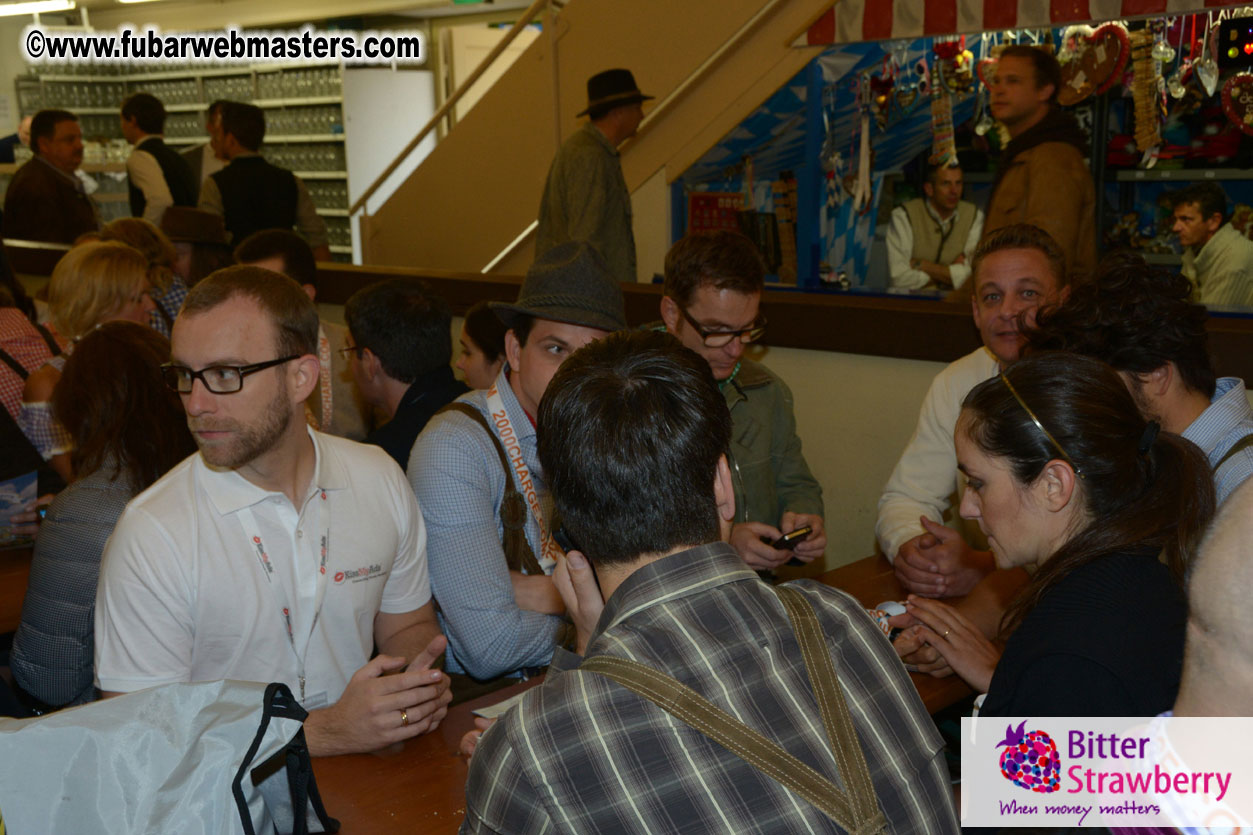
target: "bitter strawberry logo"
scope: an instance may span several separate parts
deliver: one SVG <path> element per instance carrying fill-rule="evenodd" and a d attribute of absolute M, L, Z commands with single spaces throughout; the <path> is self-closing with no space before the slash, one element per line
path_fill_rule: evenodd
<path fill-rule="evenodd" d="M 1025 732 L 1026 720 L 1016 728 L 1007 725 L 1006 738 L 996 747 L 1007 746 L 1000 756 L 1000 770 L 1006 779 L 1023 788 L 1036 793 L 1050 793 L 1060 790 L 1060 760 L 1057 747 L 1050 735 L 1040 730 Z"/>

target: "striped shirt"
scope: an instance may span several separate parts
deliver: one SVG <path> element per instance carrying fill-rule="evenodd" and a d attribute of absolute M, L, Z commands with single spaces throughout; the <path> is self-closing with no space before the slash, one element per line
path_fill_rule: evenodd
<path fill-rule="evenodd" d="M 481 738 L 470 768 L 463 833 L 662 833 L 812 833 L 840 831 L 820 811 L 703 735 L 623 687 L 596 674 L 573 670 L 579 659 L 559 651 L 545 683 L 532 691 Z M 777 596 L 723 543 L 712 543 L 653 562 L 636 571 L 612 594 L 588 647 L 588 656 L 607 655 L 633 659 L 673 676 L 833 781 L 841 782 L 790 622 Z M 835 589 L 806 581 L 796 584 L 814 606 L 859 736 L 879 803 L 893 833 L 957 833 L 958 826 L 940 739 L 910 679 L 889 644 L 856 601 Z"/>
<path fill-rule="evenodd" d="M 1253 410 L 1250 406 L 1243 380 L 1235 377 L 1219 378 L 1209 407 L 1183 431 L 1182 436 L 1196 444 L 1206 455 L 1211 465 L 1217 467 L 1215 474 L 1216 501 L 1220 504 L 1241 484 L 1253 474 L 1253 448 L 1247 447 L 1235 453 L 1218 468 L 1218 463 L 1245 437 L 1253 433 Z"/>

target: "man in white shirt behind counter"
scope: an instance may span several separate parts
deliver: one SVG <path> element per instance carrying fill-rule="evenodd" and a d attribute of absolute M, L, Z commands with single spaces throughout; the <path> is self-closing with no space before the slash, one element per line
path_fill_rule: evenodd
<path fill-rule="evenodd" d="M 974 204 L 963 200 L 963 171 L 956 165 L 933 165 L 928 167 L 923 189 L 925 196 L 910 200 L 893 210 L 886 239 L 891 287 L 909 289 L 956 289 L 961 287 L 972 273 L 970 263 L 983 231 L 984 215 Z"/>
<path fill-rule="evenodd" d="M 97 685 L 109 696 L 170 683 L 230 679 L 285 682 L 310 713 L 305 726 L 312 755 L 373 751 L 437 727 L 450 699 L 447 676 L 430 666 L 446 647 L 436 620 L 426 565 L 426 532 L 417 503 L 399 466 L 382 450 L 309 430 L 301 405 L 318 385 L 317 314 L 307 295 L 292 279 L 260 268 L 237 266 L 218 271 L 194 286 L 174 324 L 165 381 L 182 396 L 190 429 L 200 449 L 128 504 L 104 552 L 95 615 Z"/>

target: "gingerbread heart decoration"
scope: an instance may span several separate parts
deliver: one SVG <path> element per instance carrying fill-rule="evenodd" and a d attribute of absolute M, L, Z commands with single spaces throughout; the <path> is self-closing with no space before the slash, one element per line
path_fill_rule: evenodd
<path fill-rule="evenodd" d="M 1062 86 L 1058 93 L 1058 103 L 1070 107 L 1093 95 L 1105 92 L 1120 80 L 1129 55 L 1129 44 L 1125 29 L 1118 24 L 1109 23 L 1091 31 L 1086 27 L 1074 27 L 1067 31 L 1077 30 L 1073 42 L 1071 59 L 1062 66 Z"/>
<path fill-rule="evenodd" d="M 1247 135 L 1253 136 L 1253 73 L 1241 72 L 1230 77 L 1223 86 L 1221 95 L 1224 112 L 1232 123 L 1238 127 Z"/>

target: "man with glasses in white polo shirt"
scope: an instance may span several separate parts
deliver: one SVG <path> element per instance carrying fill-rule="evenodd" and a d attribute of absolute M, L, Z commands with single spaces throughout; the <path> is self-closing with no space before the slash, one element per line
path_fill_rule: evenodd
<path fill-rule="evenodd" d="M 766 327 L 759 308 L 764 285 L 765 265 L 755 245 L 742 235 L 729 231 L 691 234 L 677 242 L 667 254 L 661 314 L 665 330 L 706 359 L 725 396 L 733 421 L 732 443 L 728 454 L 737 510 L 730 542 L 750 568 L 769 571 L 793 559 L 808 563 L 822 555 L 826 542 L 821 488 L 806 464 L 796 430 L 792 393 L 785 383 L 762 365 L 744 357 L 745 346 L 761 337 Z M 773 545 L 794 531 L 802 538 Z"/>
<path fill-rule="evenodd" d="M 446 647 L 436 619 L 426 567 L 426 532 L 418 506 L 399 467 L 383 450 L 313 431 L 305 423 L 302 404 L 318 386 L 317 315 L 312 302 L 292 279 L 261 268 L 240 266 L 217 271 L 192 288 L 174 324 L 165 381 L 181 396 L 199 450 L 131 502 L 117 524 L 103 556 L 95 615 L 97 685 L 109 696 L 170 683 L 230 679 L 285 682 L 310 713 L 305 725 L 310 753 L 324 755 L 375 750 L 437 727 L 450 699 L 447 676 L 430 667 Z"/>

